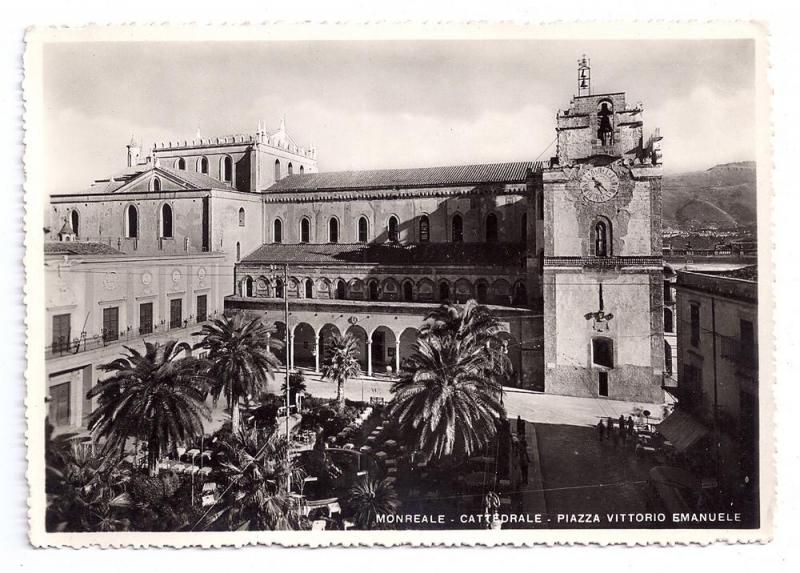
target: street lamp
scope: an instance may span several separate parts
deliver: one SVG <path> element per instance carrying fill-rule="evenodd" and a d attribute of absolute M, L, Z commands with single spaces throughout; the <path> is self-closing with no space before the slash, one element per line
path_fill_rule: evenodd
<path fill-rule="evenodd" d="M 289 314 L 288 291 L 288 264 L 283 264 L 283 285 L 285 337 L 285 342 L 286 346 L 285 353 L 285 385 L 286 389 L 285 402 L 285 412 L 286 420 L 285 427 L 287 443 L 287 467 L 290 460 L 290 424 L 289 420 L 290 410 L 290 396 L 289 347 Z M 271 277 L 277 277 L 278 265 L 270 265 Z M 287 494 L 291 489 L 291 476 L 287 475 Z"/>

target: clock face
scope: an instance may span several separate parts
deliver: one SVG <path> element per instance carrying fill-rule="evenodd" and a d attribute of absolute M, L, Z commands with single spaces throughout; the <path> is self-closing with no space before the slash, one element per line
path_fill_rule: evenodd
<path fill-rule="evenodd" d="M 604 202 L 613 198 L 617 193 L 619 189 L 619 179 L 615 172 L 607 167 L 594 167 L 585 173 L 580 180 L 580 185 L 583 196 L 588 200 L 594 202 Z"/>

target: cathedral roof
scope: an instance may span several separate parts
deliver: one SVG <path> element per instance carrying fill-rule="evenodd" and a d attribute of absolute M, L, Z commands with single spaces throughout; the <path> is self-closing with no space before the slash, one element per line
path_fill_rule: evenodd
<path fill-rule="evenodd" d="M 115 193 L 144 174 L 148 173 L 166 175 L 180 182 L 187 189 L 213 189 L 232 190 L 231 185 L 206 175 L 188 170 L 182 170 L 161 166 L 156 167 L 148 163 L 127 168 L 106 179 L 96 180 L 86 192 L 92 194 Z"/>
<path fill-rule="evenodd" d="M 504 183 L 523 182 L 529 177 L 529 173 L 541 170 L 541 164 L 537 162 L 513 162 L 507 163 L 479 164 L 422 168 L 327 172 L 291 175 L 277 182 L 265 190 L 267 193 L 278 192 L 353 189 L 471 185 L 486 183 Z"/>
<path fill-rule="evenodd" d="M 307 243 L 292 244 L 278 243 L 264 244 L 252 253 L 242 259 L 242 263 L 347 264 L 437 265 L 475 265 L 508 266 L 522 265 L 525 257 L 525 243 L 443 243 L 406 244 L 384 243 L 377 244 L 363 243 L 348 244 L 344 243 L 313 244 Z"/>
<path fill-rule="evenodd" d="M 124 253 L 108 245 L 102 243 L 70 241 L 65 242 L 57 241 L 50 241 L 44 243 L 44 255 L 117 255 Z"/>

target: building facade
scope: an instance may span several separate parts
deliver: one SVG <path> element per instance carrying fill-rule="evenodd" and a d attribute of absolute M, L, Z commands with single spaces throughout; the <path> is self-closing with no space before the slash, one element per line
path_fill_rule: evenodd
<path fill-rule="evenodd" d="M 47 243 L 45 252 L 46 334 L 49 345 L 44 349 L 49 403 L 49 420 L 58 433 L 83 428 L 93 406 L 85 393 L 105 376 L 98 367 L 124 354 L 126 345 L 143 352 L 143 341 L 160 342 L 175 340 L 186 344 L 187 353 L 195 341 L 192 336 L 206 320 L 222 315 L 224 300 L 219 271 L 224 263 L 224 256 L 217 254 L 143 256 L 126 254 L 103 244 L 73 241 Z"/>
<path fill-rule="evenodd" d="M 70 223 L 76 240 L 102 243 L 130 255 L 192 257 L 210 253 L 220 256 L 218 285 L 228 311 L 241 310 L 277 325 L 276 335 L 288 341 L 285 359 L 293 366 L 318 369 L 326 335 L 351 330 L 359 340 L 365 374 L 394 374 L 413 348 L 418 328 L 431 310 L 441 303 L 474 300 L 490 306 L 503 324 L 505 342 L 516 371 L 509 384 L 543 392 L 661 403 L 664 368 L 660 160 L 657 135 L 643 144 L 642 106 L 627 106 L 624 94 L 592 95 L 590 84 L 557 119 L 558 151 L 547 167 L 534 161 L 426 168 L 336 172 L 318 172 L 316 149 L 299 147 L 284 128 L 268 134 L 260 124 L 256 134 L 158 144 L 145 159 L 135 140 L 128 147 L 128 168 L 116 176 L 95 182 L 86 192 L 52 197 L 49 215 L 51 231 Z M 284 318 L 284 296 L 290 300 L 289 322 Z"/>
<path fill-rule="evenodd" d="M 758 417 L 758 290 L 756 266 L 736 270 L 711 273 L 678 271 L 677 285 L 678 349 L 678 409 L 692 416 L 709 431 L 711 437 L 706 455 L 711 467 L 706 469 L 707 475 L 715 475 L 720 484 L 720 490 L 732 498 L 746 497 L 757 491 Z"/>

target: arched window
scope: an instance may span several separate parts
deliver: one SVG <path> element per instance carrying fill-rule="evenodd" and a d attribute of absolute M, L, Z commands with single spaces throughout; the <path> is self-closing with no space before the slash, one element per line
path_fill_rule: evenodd
<path fill-rule="evenodd" d="M 299 173 L 302 174 L 304 173 L 304 167 L 302 164 L 299 169 Z"/>
<path fill-rule="evenodd" d="M 366 243 L 368 240 L 368 221 L 366 217 L 363 216 L 358 219 L 358 242 L 362 243 Z"/>
<path fill-rule="evenodd" d="M 288 173 L 289 176 L 293 175 L 293 164 L 290 162 L 289 162 L 287 167 Z"/>
<path fill-rule="evenodd" d="M 241 247 L 239 242 L 237 242 L 236 245 L 236 260 L 237 262 L 240 261 L 241 257 Z"/>
<path fill-rule="evenodd" d="M 597 136 L 603 146 L 611 145 L 614 143 L 613 130 L 613 104 L 607 100 L 599 103 L 597 114 L 598 127 Z"/>
<path fill-rule="evenodd" d="M 305 298 L 309 299 L 313 298 L 313 280 L 311 279 L 306 279 L 305 284 Z"/>
<path fill-rule="evenodd" d="M 674 330 L 673 311 L 669 308 L 664 307 L 664 333 L 672 333 Z"/>
<path fill-rule="evenodd" d="M 277 158 L 275 161 L 274 168 L 274 177 L 275 181 L 279 181 L 281 177 L 281 169 L 280 162 Z"/>
<path fill-rule="evenodd" d="M 161 211 L 161 238 L 173 238 L 173 215 L 171 206 L 168 204 L 163 204 Z"/>
<path fill-rule="evenodd" d="M 411 281 L 407 281 L 403 283 L 403 300 L 407 302 L 413 302 L 413 285 Z"/>
<path fill-rule="evenodd" d="M 245 296 L 248 297 L 252 297 L 253 295 L 253 281 L 252 277 L 248 276 L 247 276 L 245 280 Z"/>
<path fill-rule="evenodd" d="M 245 209 L 240 207 L 238 213 L 238 223 L 240 227 L 244 227 L 245 225 Z"/>
<path fill-rule="evenodd" d="M 301 220 L 301 243 L 310 243 L 310 222 L 308 218 L 304 217 Z"/>
<path fill-rule="evenodd" d="M 369 300 L 377 301 L 379 297 L 378 282 L 375 280 L 371 280 L 368 285 L 368 290 Z"/>
<path fill-rule="evenodd" d="M 186 168 L 186 164 L 185 159 L 181 157 L 176 160 L 174 165 L 176 169 L 181 170 L 185 170 Z"/>
<path fill-rule="evenodd" d="M 275 288 L 275 297 L 278 298 L 284 298 L 284 284 L 282 280 L 283 279 L 276 279 Z"/>
<path fill-rule="evenodd" d="M 233 175 L 233 162 L 231 156 L 226 156 L 222 159 L 221 166 L 221 177 L 223 182 L 231 183 Z"/>
<path fill-rule="evenodd" d="M 487 303 L 487 298 L 488 290 L 487 283 L 483 282 L 479 282 L 476 288 L 477 302 L 483 304 Z"/>
<path fill-rule="evenodd" d="M 430 225 L 429 218 L 426 214 L 420 217 L 419 226 L 419 242 L 429 242 L 430 238 Z"/>
<path fill-rule="evenodd" d="M 209 164 L 208 160 L 205 156 L 198 159 L 197 166 L 197 171 L 202 174 L 208 174 L 209 168 Z"/>
<path fill-rule="evenodd" d="M 399 223 L 397 217 L 391 216 L 388 222 L 388 240 L 391 242 L 397 242 L 399 237 L 398 232 Z"/>
<path fill-rule="evenodd" d="M 611 339 L 603 337 L 597 337 L 592 339 L 592 355 L 593 363 L 596 365 L 608 368 L 614 368 L 613 343 Z"/>
<path fill-rule="evenodd" d="M 450 291 L 449 284 L 445 282 L 441 282 L 439 286 L 439 297 L 440 301 L 444 302 L 449 301 L 450 297 Z"/>
<path fill-rule="evenodd" d="M 594 238 L 594 254 L 598 257 L 606 257 L 611 256 L 611 240 L 610 225 L 605 221 L 601 220 L 596 222 L 593 230 Z"/>
<path fill-rule="evenodd" d="M 70 214 L 70 223 L 74 234 L 77 238 L 79 234 L 79 214 L 77 210 L 73 209 Z"/>
<path fill-rule="evenodd" d="M 138 238 L 138 209 L 133 205 L 129 205 L 126 210 L 125 221 L 125 236 L 128 238 Z"/>
<path fill-rule="evenodd" d="M 486 219 L 486 242 L 496 242 L 498 239 L 498 222 L 497 217 L 494 213 L 490 213 Z"/>
<path fill-rule="evenodd" d="M 339 224 L 337 218 L 331 218 L 329 221 L 329 243 L 338 243 L 339 235 Z"/>
<path fill-rule="evenodd" d="M 275 219 L 273 226 L 273 243 L 282 243 L 282 223 L 280 219 Z"/>
<path fill-rule="evenodd" d="M 463 220 L 460 214 L 455 214 L 452 219 L 452 242 L 463 242 Z"/>
<path fill-rule="evenodd" d="M 522 242 L 527 242 L 528 236 L 527 213 L 523 213 L 521 218 L 520 229 L 520 236 Z"/>
<path fill-rule="evenodd" d="M 346 286 L 344 280 L 338 280 L 336 287 L 336 298 L 342 300 L 346 299 Z"/>
<path fill-rule="evenodd" d="M 151 190 L 155 192 L 160 192 L 162 188 L 160 178 L 156 176 L 151 181 Z"/>

